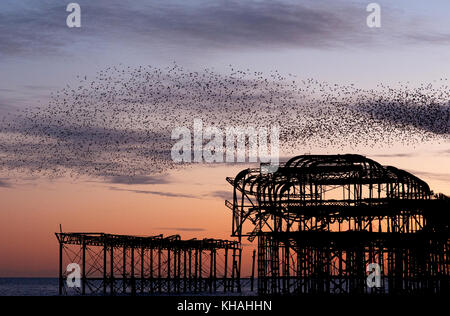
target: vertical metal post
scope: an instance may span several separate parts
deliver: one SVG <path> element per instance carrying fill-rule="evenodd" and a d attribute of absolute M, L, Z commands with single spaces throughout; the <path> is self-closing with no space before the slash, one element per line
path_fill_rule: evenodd
<path fill-rule="evenodd" d="M 153 248 L 150 248 L 150 291 L 152 294 L 154 290 L 154 286 L 153 269 Z"/>
<path fill-rule="evenodd" d="M 114 293 L 114 282 L 115 284 L 114 277 L 114 249 L 113 245 L 111 245 L 110 252 L 110 294 L 113 295 Z"/>
<path fill-rule="evenodd" d="M 181 269 L 181 250 L 179 249 L 177 250 L 178 256 L 178 262 L 177 266 L 178 268 L 177 287 L 177 292 L 180 292 L 180 287 L 181 283 L 180 285 Z"/>
<path fill-rule="evenodd" d="M 63 291 L 64 282 L 63 277 L 63 243 L 60 239 L 59 244 L 59 295 L 62 295 Z"/>
<path fill-rule="evenodd" d="M 234 288 L 235 284 L 234 281 L 235 277 L 236 263 L 236 248 L 233 248 L 232 255 L 232 266 L 231 283 L 231 292 L 234 292 Z"/>
<path fill-rule="evenodd" d="M 187 250 L 185 248 L 184 251 L 184 260 L 182 261 L 184 261 L 183 265 L 184 263 L 183 270 L 184 278 L 184 282 L 183 286 L 184 288 L 184 292 L 186 292 L 187 288 L 187 273 L 186 268 L 187 268 L 186 264 L 187 266 L 186 260 L 187 260 L 186 256 L 187 258 L 187 252 L 186 254 Z"/>
<path fill-rule="evenodd" d="M 256 250 L 253 250 L 252 261 L 252 266 L 251 283 L 251 290 L 253 293 L 254 287 L 254 282 L 255 266 L 255 260 Z"/>
<path fill-rule="evenodd" d="M 171 275 L 170 262 L 170 247 L 168 247 L 167 252 L 167 292 L 170 292 L 170 279 Z"/>
<path fill-rule="evenodd" d="M 195 249 L 195 254 L 194 271 L 194 286 L 196 292 L 198 289 L 198 248 Z"/>
<path fill-rule="evenodd" d="M 144 291 L 144 276 L 145 278 L 144 271 L 144 253 L 145 249 L 142 245 L 141 250 L 141 254 L 140 258 L 141 268 L 140 285 L 140 292 L 143 293 Z"/>
<path fill-rule="evenodd" d="M 192 291 L 192 249 L 189 249 L 189 266 L 188 270 L 189 268 L 188 274 L 189 272 L 189 291 Z"/>
<path fill-rule="evenodd" d="M 177 252 L 175 247 L 173 250 L 173 270 L 172 279 L 173 287 L 174 291 L 176 291 L 177 281 Z"/>
<path fill-rule="evenodd" d="M 86 283 L 86 243 L 83 237 L 82 248 L 82 295 L 85 295 Z"/>
<path fill-rule="evenodd" d="M 103 294 L 106 295 L 107 289 L 107 245 L 105 240 L 103 250 Z"/>
<path fill-rule="evenodd" d="M 213 271 L 214 288 L 214 291 L 217 291 L 217 281 L 216 274 L 217 264 L 216 266 L 217 253 L 216 249 L 214 249 L 213 262 L 214 260 L 213 266 L 214 264 Z"/>
<path fill-rule="evenodd" d="M 239 248 L 239 256 L 238 269 L 237 274 L 238 288 L 238 292 L 241 292 L 241 283 L 240 279 L 241 275 L 240 277 L 241 263 L 241 259 L 242 255 L 241 257 L 242 250 L 243 249 Z"/>
<path fill-rule="evenodd" d="M 134 246 L 132 246 L 131 249 L 131 264 L 130 262 L 131 268 L 131 294 L 134 295 L 136 294 L 135 274 L 135 270 L 134 253 Z"/>
<path fill-rule="evenodd" d="M 211 249 L 210 252 L 210 273 L 209 280 L 210 278 L 209 283 L 209 292 L 212 293 L 212 289 L 213 273 L 213 259 L 214 261 L 213 254 L 213 249 Z"/>
<path fill-rule="evenodd" d="M 127 249 L 124 245 L 123 248 L 123 268 L 122 285 L 122 290 L 124 295 L 126 292 L 127 287 L 126 282 L 126 251 Z"/>
<path fill-rule="evenodd" d="M 226 247 L 225 250 L 225 256 L 224 271 L 224 275 L 223 284 L 224 292 L 226 292 L 227 288 L 227 283 L 228 283 L 227 279 L 228 261 L 228 247 Z"/>
<path fill-rule="evenodd" d="M 199 267 L 199 288 L 201 292 L 202 288 L 202 250 L 200 247 L 199 252 L 199 259 L 198 263 Z"/>
<path fill-rule="evenodd" d="M 161 256 L 162 250 L 160 246 L 158 249 L 158 290 L 160 294 L 162 290 L 161 284 L 162 280 L 161 269 Z"/>

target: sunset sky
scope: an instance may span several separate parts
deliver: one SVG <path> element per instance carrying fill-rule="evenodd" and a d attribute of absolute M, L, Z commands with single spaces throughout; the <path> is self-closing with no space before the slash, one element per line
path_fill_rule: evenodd
<path fill-rule="evenodd" d="M 78 76 L 94 77 L 97 72 L 113 65 L 165 67 L 174 62 L 194 71 L 209 68 L 225 73 L 230 64 L 238 68 L 266 72 L 273 70 L 303 78 L 313 78 L 333 84 L 353 84 L 365 89 L 374 88 L 380 83 L 396 87 L 400 82 L 415 86 L 436 82 L 448 77 L 450 70 L 450 2 L 446 0 L 424 1 L 413 0 L 377 1 L 381 7 L 381 28 L 368 28 L 366 22 L 368 1 L 274 1 L 170 1 L 112 0 L 80 1 L 82 28 L 67 28 L 66 23 L 66 1 L 4 0 L 0 4 L 0 118 L 21 109 L 32 108 L 48 104 L 51 94 L 76 82 Z M 62 223 L 63 231 L 104 232 L 135 235 L 179 234 L 184 238 L 231 238 L 231 213 L 223 204 L 231 196 L 232 188 L 224 179 L 233 176 L 250 164 L 238 164 L 198 164 L 139 177 L 127 182 L 121 177 L 103 178 L 87 175 L 76 177 L 48 177 L 0 168 L 0 277 L 57 276 L 57 242 L 54 234 Z M 328 154 L 357 152 L 386 165 L 392 165 L 409 171 L 426 181 L 434 191 L 450 195 L 450 145 L 448 135 L 439 141 L 410 145 L 398 143 L 384 148 L 372 148 L 361 146 L 342 148 L 294 148 L 299 155 L 307 152 Z M 243 275 L 249 275 L 249 255 L 244 261 Z M 248 241 L 244 241 L 244 249 L 251 249 Z"/>

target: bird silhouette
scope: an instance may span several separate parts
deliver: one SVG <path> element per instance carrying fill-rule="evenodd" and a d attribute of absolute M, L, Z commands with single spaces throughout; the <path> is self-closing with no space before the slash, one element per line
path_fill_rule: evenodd
<path fill-rule="evenodd" d="M 18 170 L 51 176 L 69 175 L 74 176 L 85 175 L 103 177 L 122 175 L 132 176 L 153 174 L 188 166 L 172 162 L 170 151 L 175 141 L 171 139 L 171 131 L 176 127 L 186 126 L 192 129 L 194 118 L 202 119 L 204 126 L 212 126 L 224 130 L 228 127 L 280 127 L 280 150 L 288 153 L 313 148 L 331 148 L 337 150 L 351 146 L 387 146 L 397 143 L 412 145 L 424 142 L 449 139 L 450 105 L 448 81 L 444 79 L 414 87 L 400 83 L 394 88 L 381 83 L 372 89 L 361 89 L 354 84 L 340 85 L 312 79 L 301 79 L 291 74 L 283 75 L 277 71 L 266 73 L 230 66 L 228 70 L 220 73 L 211 69 L 192 71 L 174 63 L 164 68 L 145 66 L 132 67 L 120 65 L 107 67 L 93 77 L 77 76 L 78 82 L 53 93 L 49 102 L 45 106 L 25 108 L 2 119 L 0 127 L 0 171 L 7 172 Z"/>

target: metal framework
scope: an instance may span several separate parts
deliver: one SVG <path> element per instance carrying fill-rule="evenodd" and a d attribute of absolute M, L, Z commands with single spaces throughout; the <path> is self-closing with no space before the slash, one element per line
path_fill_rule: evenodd
<path fill-rule="evenodd" d="M 232 211 L 232 236 L 247 237 L 251 241 L 258 237 L 258 293 L 263 294 L 330 294 L 349 293 L 366 294 L 370 293 L 395 294 L 428 293 L 449 293 L 450 272 L 449 268 L 450 258 L 449 219 L 450 201 L 445 195 L 434 195 L 426 183 L 408 172 L 389 166 L 384 166 L 362 155 L 304 155 L 295 157 L 283 164 L 274 173 L 264 172 L 267 168 L 246 169 L 226 180 L 233 186 L 233 201 L 224 202 Z M 380 276 L 381 283 L 374 287 L 368 287 L 367 278 L 372 272 Z"/>
<path fill-rule="evenodd" d="M 161 235 L 146 237 L 107 234 L 103 233 L 62 233 L 55 233 L 59 243 L 59 294 L 97 294 L 101 295 L 171 293 L 232 292 L 241 290 L 240 277 L 241 255 L 241 247 L 239 242 L 215 239 L 192 240 L 181 240 L 179 235 L 165 237 Z M 80 266 L 81 287 L 69 287 L 66 281 L 71 278 L 71 274 L 74 270 L 66 271 L 65 267 L 72 262 Z"/>

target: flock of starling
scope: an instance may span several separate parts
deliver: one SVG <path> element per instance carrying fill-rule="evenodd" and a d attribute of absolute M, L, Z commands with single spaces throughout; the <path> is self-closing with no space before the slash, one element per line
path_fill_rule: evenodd
<path fill-rule="evenodd" d="M 450 135 L 450 92 L 447 79 L 440 79 L 433 83 L 410 87 L 400 84 L 394 88 L 380 84 L 372 89 L 361 89 L 352 84 L 344 85 L 332 84 L 311 79 L 300 79 L 293 75 L 282 75 L 276 71 L 265 73 L 231 68 L 225 73 L 212 70 L 190 71 L 174 64 L 166 68 L 113 66 L 98 72 L 95 78 L 77 77 L 78 83 L 53 93 L 50 102 L 45 106 L 27 108 L 4 118 L 0 125 L 0 171 L 17 170 L 54 176 L 66 174 L 103 177 L 123 175 L 134 176 L 160 173 L 180 166 L 172 161 L 170 151 L 175 141 L 171 139 L 171 131 L 176 127 L 186 126 L 192 131 L 193 119 L 202 119 L 204 126 L 214 126 L 223 130 L 227 127 L 263 127 L 280 126 L 280 152 L 289 155 L 326 148 L 333 150 L 348 148 L 383 147 L 398 143 L 412 145 L 423 142 L 448 140 Z"/>

